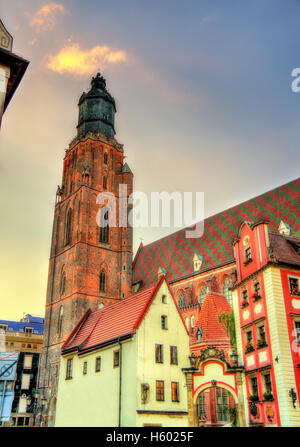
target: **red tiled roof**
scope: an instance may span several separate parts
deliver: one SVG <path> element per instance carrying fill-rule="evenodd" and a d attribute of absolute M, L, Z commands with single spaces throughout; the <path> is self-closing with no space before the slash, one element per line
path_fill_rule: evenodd
<path fill-rule="evenodd" d="M 196 341 L 197 335 L 197 331 L 199 327 L 202 329 L 202 336 L 201 343 L 222 342 L 229 343 L 230 341 L 229 337 L 226 332 L 226 329 L 223 323 L 219 323 L 218 317 L 223 313 L 231 313 L 232 310 L 226 298 L 222 295 L 213 292 L 209 292 L 204 299 L 198 320 L 195 326 L 195 332 L 192 338 L 191 343 L 193 344 L 198 342 Z"/>
<path fill-rule="evenodd" d="M 121 337 L 134 334 L 141 323 L 149 308 L 157 292 L 165 277 L 161 276 L 155 285 L 131 296 L 118 303 L 106 306 L 94 312 L 88 311 L 74 329 L 62 347 L 62 352 L 67 352 L 74 349 L 85 351 L 97 346 L 104 345 Z M 170 291 L 173 299 L 179 312 L 175 299 Z"/>
<path fill-rule="evenodd" d="M 292 234 L 300 236 L 300 178 L 295 180 L 208 218 L 204 222 L 204 233 L 201 238 L 189 239 L 185 237 L 186 228 L 144 246 L 140 245 L 133 264 L 133 284 L 141 280 L 144 287 L 148 287 L 155 279 L 159 267 L 165 268 L 168 273 L 167 277 L 168 281 L 174 281 L 186 276 L 194 275 L 193 262 L 194 252 L 204 257 L 201 271 L 215 268 L 230 262 L 234 262 L 232 243 L 242 220 L 255 221 L 261 218 L 266 218 L 269 222 L 269 229 L 276 232 L 281 220 L 289 224 L 292 230 Z"/>

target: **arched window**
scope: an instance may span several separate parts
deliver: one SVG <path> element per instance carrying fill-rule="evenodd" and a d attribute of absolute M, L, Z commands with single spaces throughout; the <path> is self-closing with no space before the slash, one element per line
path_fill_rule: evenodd
<path fill-rule="evenodd" d="M 65 243 L 66 245 L 70 244 L 71 240 L 71 232 L 72 214 L 72 209 L 69 209 L 68 213 L 67 214 L 66 224 L 65 239 Z"/>
<path fill-rule="evenodd" d="M 231 307 L 232 305 L 232 292 L 230 289 L 232 286 L 232 280 L 230 277 L 226 277 L 224 280 L 222 290 L 223 295 L 225 296 L 227 300 L 230 305 Z"/>
<path fill-rule="evenodd" d="M 109 212 L 106 206 L 101 209 L 100 222 L 100 242 L 105 243 L 109 243 Z"/>
<path fill-rule="evenodd" d="M 103 178 L 103 190 L 107 190 L 107 178 L 105 175 Z"/>
<path fill-rule="evenodd" d="M 63 270 L 61 276 L 60 289 L 60 293 L 62 296 L 65 292 L 66 286 L 66 275 L 64 271 Z"/>
<path fill-rule="evenodd" d="M 178 298 L 178 306 L 181 310 L 184 306 L 185 307 L 186 304 L 185 299 L 185 295 L 183 291 L 181 291 Z"/>
<path fill-rule="evenodd" d="M 106 153 L 104 153 L 104 164 L 106 164 L 107 166 L 108 162 L 108 154 Z"/>
<path fill-rule="evenodd" d="M 63 316 L 63 306 L 61 305 L 59 309 L 58 324 L 58 332 L 60 338 L 62 332 Z"/>
<path fill-rule="evenodd" d="M 99 291 L 103 293 L 105 292 L 106 282 L 106 276 L 104 270 L 102 270 L 100 274 L 99 283 Z"/>
<path fill-rule="evenodd" d="M 204 299 L 207 293 L 207 287 L 205 284 L 201 286 L 199 293 L 199 300 L 200 306 L 202 306 Z"/>

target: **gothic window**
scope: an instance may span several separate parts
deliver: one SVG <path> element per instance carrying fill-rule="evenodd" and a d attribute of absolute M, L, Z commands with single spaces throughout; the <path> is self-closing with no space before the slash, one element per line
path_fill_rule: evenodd
<path fill-rule="evenodd" d="M 224 296 L 225 296 L 227 300 L 231 307 L 232 305 L 232 292 L 230 289 L 232 286 L 232 280 L 230 277 L 226 277 L 224 280 L 223 285 L 222 292 Z"/>
<path fill-rule="evenodd" d="M 180 309 L 184 308 L 186 304 L 185 299 L 185 295 L 183 291 L 181 291 L 178 298 L 178 305 Z"/>
<path fill-rule="evenodd" d="M 99 289 L 100 292 L 105 292 L 106 280 L 106 276 L 104 270 L 102 270 L 100 274 Z"/>
<path fill-rule="evenodd" d="M 62 296 L 65 292 L 66 284 L 66 275 L 64 271 L 63 270 L 61 276 L 60 289 L 60 293 Z"/>
<path fill-rule="evenodd" d="M 69 209 L 68 213 L 67 214 L 66 226 L 65 237 L 65 243 L 66 245 L 70 244 L 71 240 L 71 233 L 72 215 L 72 209 Z"/>
<path fill-rule="evenodd" d="M 109 243 L 109 212 L 106 206 L 101 209 L 100 222 L 100 242 L 105 243 Z"/>
<path fill-rule="evenodd" d="M 103 190 L 107 190 L 107 177 L 105 176 L 103 176 Z"/>
<path fill-rule="evenodd" d="M 201 307 L 202 305 L 207 292 L 207 287 L 205 284 L 201 286 L 199 293 L 199 301 Z"/>
<path fill-rule="evenodd" d="M 63 306 L 61 305 L 59 309 L 58 326 L 58 333 L 60 337 L 62 332 L 63 316 Z"/>

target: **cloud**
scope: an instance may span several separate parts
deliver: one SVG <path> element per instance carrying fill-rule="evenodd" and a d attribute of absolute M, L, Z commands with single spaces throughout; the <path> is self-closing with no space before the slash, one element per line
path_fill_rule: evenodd
<path fill-rule="evenodd" d="M 63 5 L 54 3 L 50 3 L 45 5 L 38 10 L 36 12 L 31 18 L 29 22 L 29 26 L 34 28 L 36 33 L 47 31 L 53 29 L 56 23 L 56 18 L 57 14 L 64 14 L 67 12 Z"/>
<path fill-rule="evenodd" d="M 71 43 L 66 45 L 55 55 L 51 55 L 48 57 L 47 68 L 60 74 L 69 74 L 81 76 L 91 74 L 100 69 L 108 65 L 127 61 L 128 56 L 123 50 L 112 50 L 108 45 L 99 46 L 99 45 L 89 49 L 81 49 L 79 43 Z"/>

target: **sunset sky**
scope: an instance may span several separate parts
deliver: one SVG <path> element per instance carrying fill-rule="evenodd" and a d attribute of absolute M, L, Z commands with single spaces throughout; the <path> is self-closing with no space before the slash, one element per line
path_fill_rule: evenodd
<path fill-rule="evenodd" d="M 68 0 L 48 3 L 36 0 L 1 0 L 0 17 L 14 38 L 13 51 L 31 62 L 29 67 L 3 118 L 0 136 L 0 202 L 1 206 L 0 319 L 20 319 L 23 313 L 44 314 L 49 253 L 56 186 L 61 183 L 62 162 L 64 151 L 75 134 L 77 121 L 77 103 L 81 93 L 89 88 L 91 76 L 100 70 L 107 80 L 107 85 L 117 104 L 116 137 L 124 146 L 127 162 L 134 173 L 134 186 L 136 191 L 203 191 L 205 195 L 205 215 L 210 215 L 298 177 L 300 160 L 300 95 L 291 91 L 291 71 L 300 65 L 300 39 L 299 35 L 300 1 L 254 0 L 250 2 L 229 0 L 190 0 L 88 1 Z M 135 229 L 134 238 L 135 250 L 142 237 L 145 245 L 175 229 Z"/>

